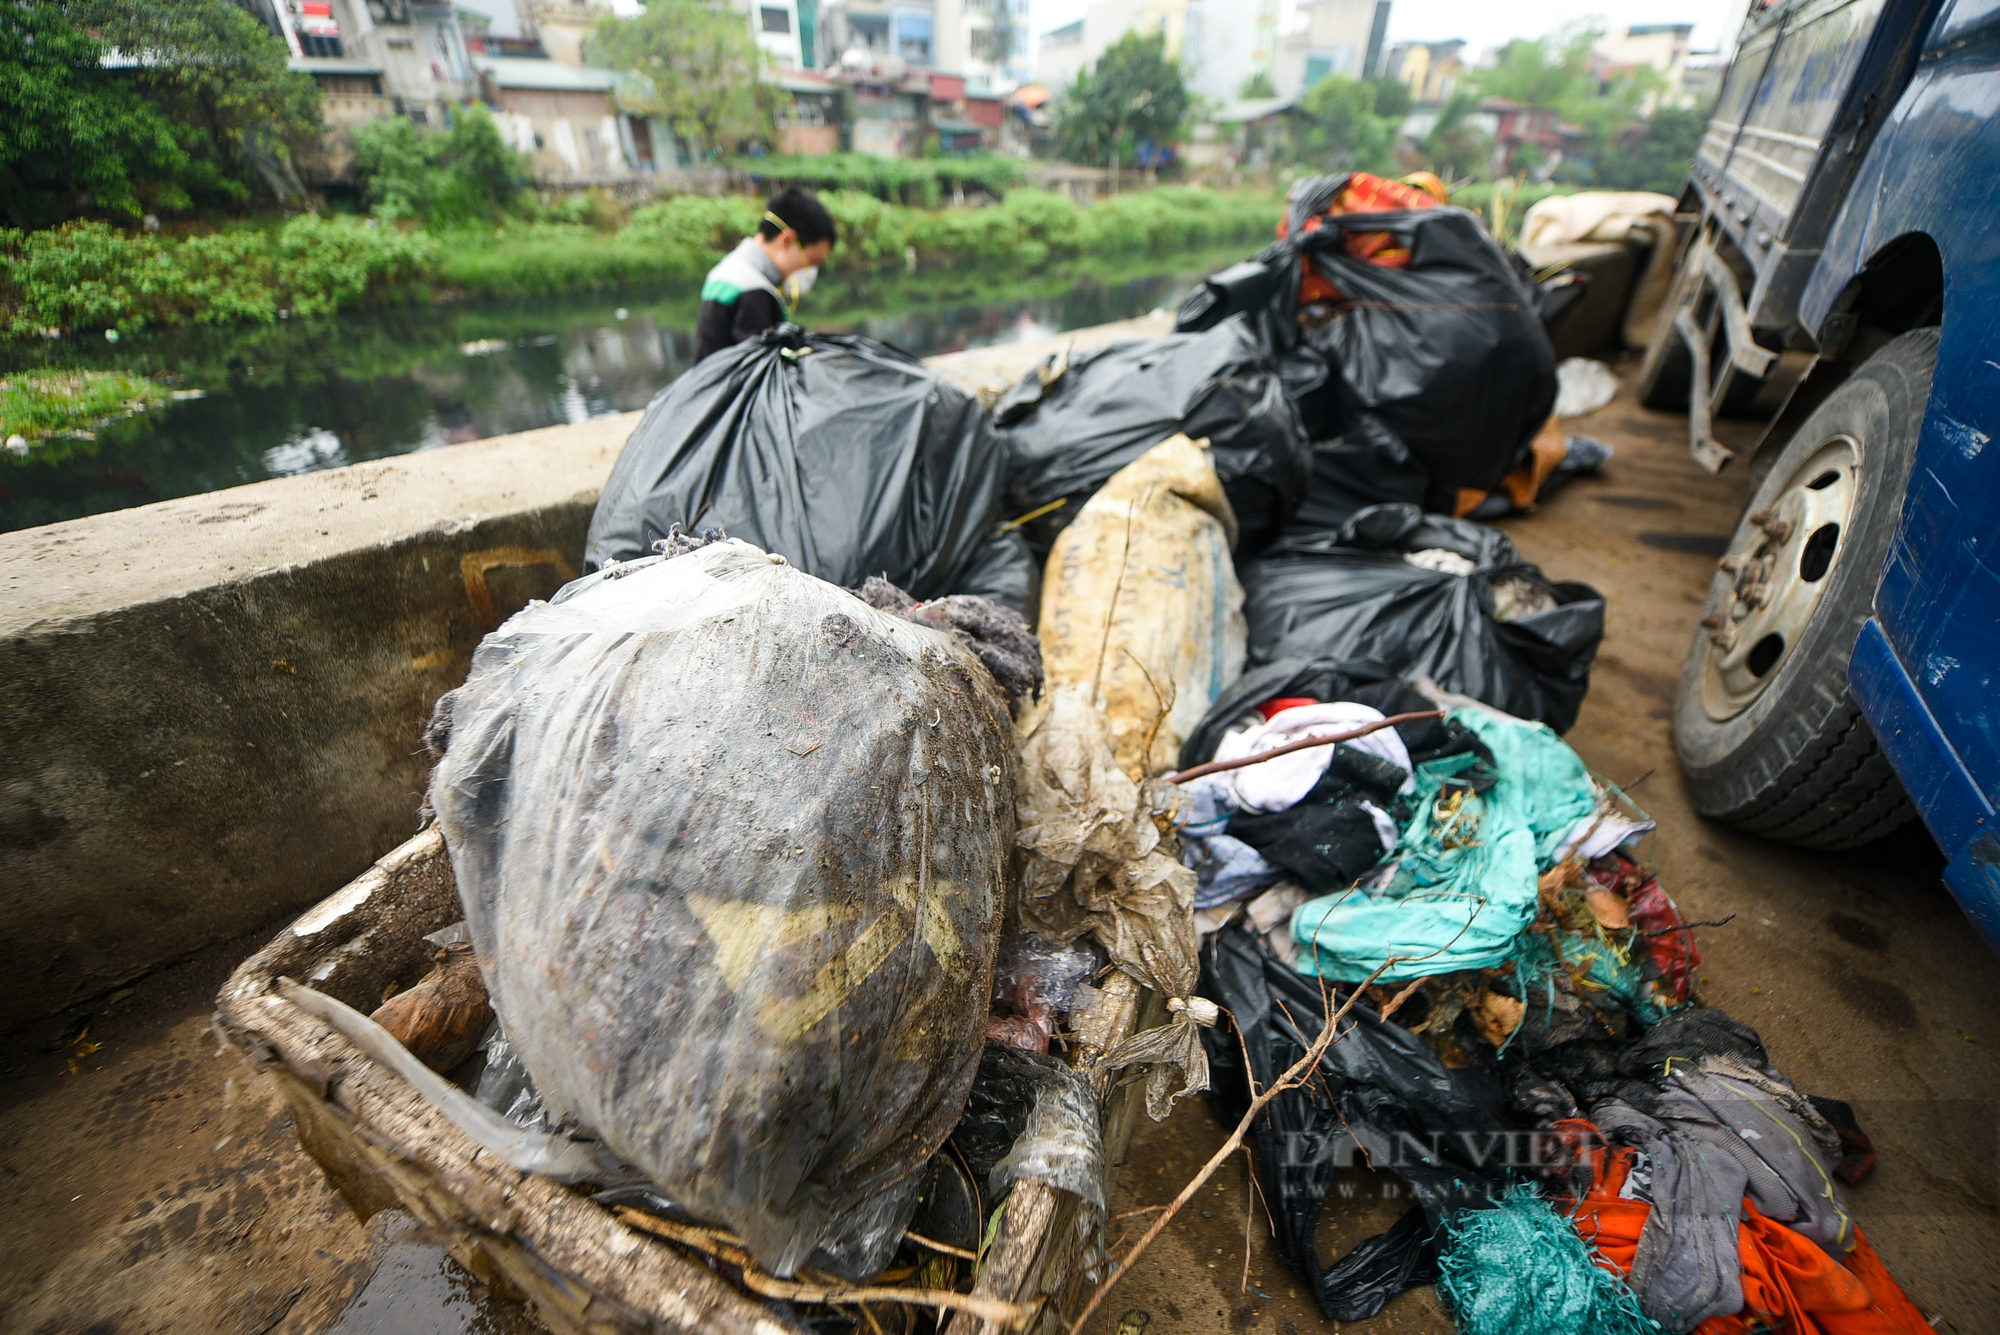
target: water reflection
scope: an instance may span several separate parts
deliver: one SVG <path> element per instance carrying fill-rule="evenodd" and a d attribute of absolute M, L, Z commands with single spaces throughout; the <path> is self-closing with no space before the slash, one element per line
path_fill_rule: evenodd
<path fill-rule="evenodd" d="M 691 365 L 696 296 L 691 287 L 392 311 L 267 326 L 165 331 L 95 348 L 73 341 L 13 351 L 13 371 L 35 367 L 122 367 L 205 393 L 101 429 L 95 439 L 43 440 L 25 457 L 0 456 L 0 530 L 15 529 L 227 487 L 637 409 Z M 867 334 L 920 356 L 1048 335 L 1173 305 L 1192 281 L 1238 257 L 1230 253 L 1158 259 L 1134 272 L 1058 271 L 1011 283 L 971 272 L 891 278 L 830 278 L 817 288 L 801 318 L 812 328 Z"/>

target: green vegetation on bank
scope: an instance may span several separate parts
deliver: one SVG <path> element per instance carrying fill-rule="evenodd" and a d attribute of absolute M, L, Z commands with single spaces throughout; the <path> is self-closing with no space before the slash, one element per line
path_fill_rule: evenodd
<path fill-rule="evenodd" d="M 405 229 L 371 220 L 301 215 L 275 227 L 241 227 L 198 236 L 123 233 L 98 222 L 33 233 L 0 231 L 0 335 L 20 339 L 56 331 L 275 320 L 444 293 L 503 296 L 698 279 L 710 264 L 756 226 L 763 204 L 750 198 L 682 196 L 638 208 L 616 229 L 575 222 L 509 220 L 495 226 Z M 1022 274 L 1084 255 L 1122 260 L 1236 242 L 1252 248 L 1269 237 L 1283 207 L 1276 195 L 1171 187 L 1111 198 L 1086 209 L 1063 195 L 1020 189 L 989 207 L 922 211 L 854 192 L 832 192 L 824 197 L 842 228 L 833 270 L 999 268 Z"/>
<path fill-rule="evenodd" d="M 0 379 L 0 441 L 17 450 L 20 442 L 34 442 L 51 435 L 71 435 L 87 438 L 105 422 L 134 414 L 169 400 L 171 392 L 146 377 L 123 371 L 94 371 L 86 370 L 17 375 Z"/>
<path fill-rule="evenodd" d="M 0 18 L 0 226 L 39 227 L 80 214 L 101 213 L 138 219 L 144 212 L 237 211 L 258 195 L 286 199 L 304 194 L 292 165 L 297 155 L 314 150 L 322 131 L 319 94 L 310 75 L 289 70 L 285 44 L 245 8 L 226 0 L 180 0 L 152 5 L 123 0 L 10 0 Z"/>

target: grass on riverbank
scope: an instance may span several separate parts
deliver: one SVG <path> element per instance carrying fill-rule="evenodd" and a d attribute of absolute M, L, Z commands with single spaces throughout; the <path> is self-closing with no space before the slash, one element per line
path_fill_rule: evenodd
<path fill-rule="evenodd" d="M 134 414 L 168 401 L 172 396 L 166 388 L 148 378 L 121 371 L 72 371 L 19 375 L 0 379 L 0 441 L 15 452 L 50 435 L 72 435 L 87 439 L 106 422 Z"/>
<path fill-rule="evenodd" d="M 381 226 L 355 218 L 302 215 L 275 227 L 247 227 L 194 236 L 126 235 L 97 222 L 32 233 L 0 231 L 0 338 L 151 325 L 262 322 L 447 294 L 474 296 L 516 296 L 696 279 L 761 218 L 762 204 L 749 198 L 683 196 L 641 207 L 617 230 L 547 220 L 433 234 Z M 1119 260 L 1237 242 L 1253 248 L 1269 237 L 1283 205 L 1276 195 L 1167 186 L 1082 207 L 1064 195 L 1020 189 L 988 208 L 920 209 L 891 204 L 859 191 L 833 191 L 824 197 L 843 230 L 835 271 L 999 266 L 1021 274 L 1085 256 Z"/>

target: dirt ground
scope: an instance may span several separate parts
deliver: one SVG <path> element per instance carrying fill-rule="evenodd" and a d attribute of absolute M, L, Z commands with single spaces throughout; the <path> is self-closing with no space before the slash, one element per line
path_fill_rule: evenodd
<path fill-rule="evenodd" d="M 1744 474 L 1712 479 L 1688 460 L 1680 423 L 1620 401 L 1571 427 L 1613 444 L 1615 460 L 1506 529 L 1552 577 L 1593 582 L 1609 597 L 1608 634 L 1572 742 L 1591 766 L 1624 783 L 1650 772 L 1633 795 L 1660 821 L 1654 850 L 1664 881 L 1691 919 L 1736 918 L 1702 934 L 1704 998 L 1759 1029 L 1777 1064 L 1805 1090 L 1850 1100 L 1879 1150 L 1876 1171 L 1852 1196 L 1858 1220 L 1906 1291 L 1945 1331 L 2000 1332 L 2000 967 L 1938 881 L 1942 860 L 1919 830 L 1853 854 L 1822 855 L 1762 842 L 1697 818 L 1681 784 L 1668 735 L 1671 700 L 1705 586 L 1750 482 Z M 504 1335 L 535 1328 L 521 1310 L 487 1295 L 419 1239 L 359 1226 L 300 1151 L 276 1097 L 219 1045 L 208 1025 L 209 1000 L 231 966 L 260 941 L 219 946 L 100 1005 L 80 1042 L 58 1021 L 0 1042 L 0 1331 L 117 1335 L 193 1330 L 228 1335 L 481 1331 Z M 1295 1335 L 1329 1326 L 1270 1250 L 1239 1154 L 1156 1244 L 1092 1322 L 1093 1335 Z M 1114 1213 L 1168 1200 L 1226 1134 L 1196 1099 L 1159 1127 L 1144 1122 L 1114 1185 Z M 1356 1177 L 1320 1226 L 1319 1250 L 1330 1260 L 1403 1213 L 1383 1182 Z M 1447 1332 L 1453 1328 L 1430 1289 L 1417 1289 L 1349 1332 Z M 1118 1221 L 1136 1237 L 1145 1218 Z"/>

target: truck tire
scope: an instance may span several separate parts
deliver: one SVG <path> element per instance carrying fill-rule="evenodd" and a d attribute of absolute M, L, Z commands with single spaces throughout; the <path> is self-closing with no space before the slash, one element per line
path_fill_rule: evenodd
<path fill-rule="evenodd" d="M 1850 694 L 1847 669 L 1860 629 L 1872 613 L 1875 591 L 1894 535 L 1926 408 L 1940 331 L 1931 327 L 1904 334 L 1880 349 L 1834 392 L 1794 434 L 1748 505 L 1711 588 L 1678 690 L 1673 729 L 1676 749 L 1697 810 L 1758 835 L 1831 850 L 1857 847 L 1893 831 L 1913 815 L 1909 800 Z"/>

